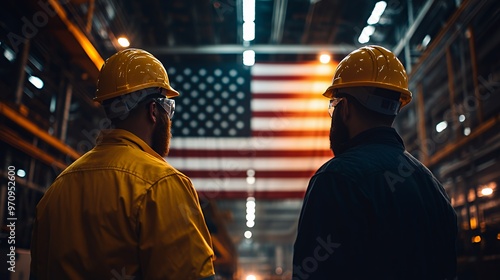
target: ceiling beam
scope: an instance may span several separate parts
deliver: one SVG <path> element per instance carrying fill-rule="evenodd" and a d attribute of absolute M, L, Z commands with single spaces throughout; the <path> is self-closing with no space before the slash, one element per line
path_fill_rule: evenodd
<path fill-rule="evenodd" d="M 313 54 L 321 52 L 329 52 L 335 54 L 344 55 L 348 54 L 357 48 L 357 46 L 351 45 L 255 45 L 247 47 L 240 45 L 231 45 L 228 44 L 224 45 L 208 45 L 195 47 L 191 46 L 165 47 L 157 47 L 153 46 L 144 48 L 155 55 L 182 54 L 240 54 L 249 49 L 254 50 L 256 54 Z"/>
<path fill-rule="evenodd" d="M 419 14 L 415 20 L 410 24 L 408 29 L 393 51 L 396 56 L 398 56 L 406 45 L 407 45 L 417 29 L 431 8 L 431 7 L 434 2 L 434 0 L 428 0 L 420 11 Z"/>

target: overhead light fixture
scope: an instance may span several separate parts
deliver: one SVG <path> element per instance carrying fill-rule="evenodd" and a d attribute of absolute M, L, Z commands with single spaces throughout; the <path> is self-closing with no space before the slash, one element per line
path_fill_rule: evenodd
<path fill-rule="evenodd" d="M 255 0 L 243 0 L 243 40 L 246 41 L 251 41 L 255 39 Z"/>
<path fill-rule="evenodd" d="M 251 196 L 247 198 L 246 207 L 246 218 L 247 224 L 246 222 L 247 227 L 252 228 L 255 224 L 256 211 L 255 207 L 256 207 L 255 197 L 251 197 Z"/>
<path fill-rule="evenodd" d="M 246 22 L 251 22 L 255 21 L 255 0 L 243 0 L 243 21 Z"/>
<path fill-rule="evenodd" d="M 371 34 L 372 36 L 375 31 L 375 27 L 370 25 L 369 25 L 365 27 L 364 28 L 361 33 L 359 39 L 358 37 L 358 42 L 362 43 L 366 43 L 369 41 Z"/>
<path fill-rule="evenodd" d="M 246 66 L 253 66 L 255 63 L 255 51 L 251 50 L 245 50 L 243 53 L 243 64 Z M 250 176 L 248 177 L 253 177 L 251 176 Z"/>
<path fill-rule="evenodd" d="M 246 237 L 244 238 L 250 239 L 252 236 L 252 232 L 250 231 L 245 231 L 244 236 Z"/>
<path fill-rule="evenodd" d="M 483 196 L 487 196 L 492 194 L 493 193 L 493 189 L 488 187 L 485 188 L 484 187 L 481 191 L 481 193 Z"/>
<path fill-rule="evenodd" d="M 4 51 L 4 57 L 11 62 L 14 61 L 15 57 L 15 53 L 9 49 L 6 48 Z"/>
<path fill-rule="evenodd" d="M 326 64 L 330 62 L 331 58 L 332 57 L 328 54 L 325 53 L 321 54 L 320 53 L 319 60 L 320 62 L 324 64 Z"/>
<path fill-rule="evenodd" d="M 465 136 L 471 135 L 470 134 L 471 132 L 471 128 L 469 127 L 465 127 L 463 132 Z"/>
<path fill-rule="evenodd" d="M 374 8 L 372 12 L 370 17 L 368 18 L 367 23 L 371 25 L 376 24 L 379 22 L 381 16 L 385 10 L 387 6 L 387 3 L 384 1 L 380 1 L 376 3 Z"/>
<path fill-rule="evenodd" d="M 482 239 L 481 240 L 481 236 L 477 235 L 475 236 L 474 236 L 470 239 L 472 239 L 472 243 L 480 243 Z"/>
<path fill-rule="evenodd" d="M 376 3 L 374 8 L 370 16 L 367 21 L 368 26 L 365 27 L 362 31 L 358 39 L 358 42 L 362 44 L 369 42 L 371 34 L 372 36 L 376 28 L 372 25 L 379 23 L 381 16 L 384 12 L 387 6 L 387 2 L 383 1 L 380 1 Z"/>
<path fill-rule="evenodd" d="M 431 40 L 431 39 L 430 35 L 426 35 L 422 41 L 422 45 L 425 49 L 427 47 Z"/>
<path fill-rule="evenodd" d="M 129 40 L 125 37 L 121 36 L 123 37 L 119 37 L 117 41 L 118 41 L 119 45 L 123 47 L 129 47 L 130 45 L 130 44 Z"/>
<path fill-rule="evenodd" d="M 26 176 L 26 172 L 22 169 L 18 169 L 17 172 L 17 176 L 22 177 L 20 178 L 24 178 Z"/>
<path fill-rule="evenodd" d="M 30 83 L 38 89 L 42 89 L 44 85 L 44 82 L 38 77 L 34 76 L 30 76 L 28 79 Z"/>
<path fill-rule="evenodd" d="M 246 41 L 251 41 L 255 39 L 255 23 L 253 22 L 244 22 L 243 25 L 243 40 Z"/>
<path fill-rule="evenodd" d="M 443 122 L 438 123 L 435 128 L 438 133 L 439 133 L 446 129 L 447 127 L 447 122 L 445 121 L 441 121 Z"/>
<path fill-rule="evenodd" d="M 359 37 L 358 40 L 359 43 L 363 44 L 368 42 L 370 38 L 368 35 L 362 33 Z"/>

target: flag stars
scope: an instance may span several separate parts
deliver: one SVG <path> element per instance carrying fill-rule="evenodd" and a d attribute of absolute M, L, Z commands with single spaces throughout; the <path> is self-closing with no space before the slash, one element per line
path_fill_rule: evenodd
<path fill-rule="evenodd" d="M 176 137 L 211 136 L 231 136 L 245 137 L 250 136 L 250 75 L 250 70 L 235 64 L 231 67 L 224 66 L 210 67 L 172 67 L 168 69 L 171 76 L 172 87 L 181 89 L 181 95 L 176 98 L 177 106 L 176 114 L 177 118 L 173 119 L 172 132 Z"/>

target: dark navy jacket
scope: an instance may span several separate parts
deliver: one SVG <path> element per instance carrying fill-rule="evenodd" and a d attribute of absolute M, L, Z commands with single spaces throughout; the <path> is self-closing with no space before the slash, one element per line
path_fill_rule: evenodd
<path fill-rule="evenodd" d="M 345 151 L 324 164 L 311 179 L 305 197 L 299 222 L 297 238 L 294 247 L 293 265 L 294 269 L 293 280 L 304 279 L 454 279 L 456 271 L 456 253 L 455 246 L 457 231 L 457 222 L 456 215 L 441 184 L 426 167 L 406 151 L 402 140 L 393 128 L 381 127 L 368 130 L 351 139 L 349 146 Z"/>

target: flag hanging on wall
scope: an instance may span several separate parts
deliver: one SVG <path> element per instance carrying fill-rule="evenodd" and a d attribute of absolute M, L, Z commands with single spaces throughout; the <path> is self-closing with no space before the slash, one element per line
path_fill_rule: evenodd
<path fill-rule="evenodd" d="M 212 198 L 243 198 L 249 195 L 262 198 L 302 198 L 310 178 L 321 165 L 332 157 L 328 138 L 331 120 L 328 114 L 328 100 L 321 95 L 330 84 L 336 65 L 302 64 L 259 64 L 249 67 L 238 64 L 212 66 L 191 66 L 171 67 L 167 69 L 173 87 L 182 94 L 176 98 L 176 111 L 172 121 L 172 138 L 170 152 L 166 159 L 173 166 L 190 177 L 200 195 Z"/>

